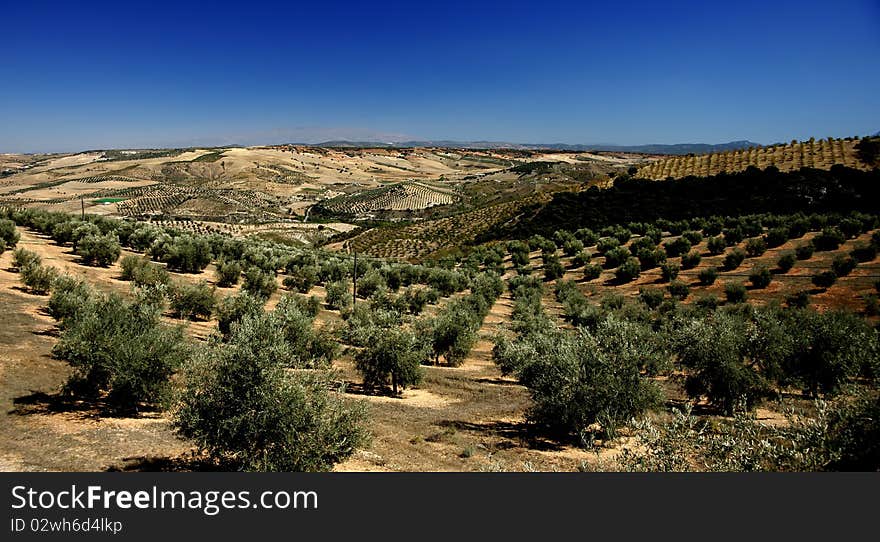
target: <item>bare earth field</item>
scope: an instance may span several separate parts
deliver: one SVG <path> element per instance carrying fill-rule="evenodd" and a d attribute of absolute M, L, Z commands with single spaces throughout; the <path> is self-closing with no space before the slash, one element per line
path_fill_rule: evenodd
<path fill-rule="evenodd" d="M 435 149 L 337 149 L 280 146 L 150 152 L 113 151 L 63 155 L 2 155 L 2 167 L 15 170 L 0 177 L 0 206 L 44 209 L 128 217 L 199 234 L 217 233 L 301 244 L 324 244 L 331 250 L 350 250 L 390 260 L 419 260 L 451 253 L 495 226 L 507 224 L 525 208 L 547 202 L 559 190 L 576 191 L 608 182 L 611 175 L 649 161 L 650 157 L 611 154 Z M 506 290 L 493 304 L 479 331 L 479 340 L 460 367 L 426 366 L 424 382 L 396 397 L 366 394 L 349 350 L 332 363 L 351 398 L 369 403 L 372 443 L 335 468 L 347 471 L 577 470 L 606 463 L 628 443 L 630 433 L 623 428 L 616 439 L 589 450 L 535 436 L 524 420 L 531 401 L 527 390 L 513 378 L 502 376 L 492 359 L 493 335 L 507 330 L 514 303 Z M 166 414 L 159 410 L 128 417 L 111 416 L 98 404 L 71 401 L 60 395 L 71 368 L 51 353 L 60 331 L 46 310 L 47 298 L 24 290 L 10 250 L 0 255 L 0 302 L 4 315 L 0 339 L 0 471 L 190 470 L 196 467 L 192 444 L 175 436 Z M 828 289 L 812 286 L 812 275 L 830 268 L 833 258 L 871 241 L 872 231 L 848 240 L 835 251 L 816 252 L 784 273 L 776 267 L 779 256 L 814 238 L 816 231 L 747 259 L 735 270 L 723 270 L 724 255 L 711 255 L 705 238 L 692 248 L 702 256 L 696 268 L 681 271 L 678 278 L 690 288 L 685 305 L 712 294 L 724 302 L 724 284 L 735 280 L 748 284 L 749 270 L 760 264 L 772 271 L 771 285 L 762 289 L 748 287 L 748 303 L 763 305 L 808 290 L 811 305 L 820 311 L 843 308 L 863 315 L 880 274 L 878 258 L 862 263 Z M 82 278 L 96 288 L 130 294 L 130 283 L 120 280 L 119 262 L 105 268 L 83 266 L 69 248 L 56 245 L 50 238 L 20 228 L 20 246 L 41 255 L 43 263 Z M 594 280 L 584 280 L 584 270 L 558 250 L 567 278 L 595 303 L 612 292 L 634 300 L 642 287 L 666 289 L 658 267 L 645 271 L 634 281 L 620 285 L 609 268 Z M 647 164 L 651 178 L 703 167 L 682 158 Z M 167 320 L 184 326 L 193 341 L 203 341 L 216 330 L 217 320 L 189 322 L 174 320 L 168 313 Z M 656 379 L 667 397 L 667 407 L 682 405 L 686 396 L 676 375 Z M 570 327 L 548 281 L 542 307 L 561 325 Z M 173 281 L 216 283 L 214 264 L 197 274 L 171 273 Z M 767 403 L 758 410 L 758 420 L 768 424 L 786 423 L 775 404 Z M 321 307 L 315 325 L 341 326 L 340 313 Z M 718 268 L 718 278 L 711 286 L 700 285 L 696 274 L 709 266 Z M 532 273 L 543 277 L 541 251 L 530 253 Z M 831 161 L 843 147 L 829 144 L 815 152 Z M 585 248 L 593 264 L 605 264 L 595 245 Z M 732 154 L 723 159 L 745 164 L 751 153 Z M 325 301 L 325 287 L 316 285 L 308 294 Z M 279 287 L 265 306 L 272 309 L 285 291 Z M 450 300 L 443 298 L 424 312 L 429 316 Z M 236 292 L 236 288 L 218 288 L 218 298 Z M 507 279 L 515 273 L 507 256 Z M 668 418 L 668 408 L 652 417 Z M 793 157 L 780 151 L 779 160 Z"/>
<path fill-rule="evenodd" d="M 0 183 L 0 205 L 77 213 L 84 209 L 87 213 L 155 221 L 192 231 L 226 233 L 238 236 L 267 235 L 297 243 L 312 243 L 355 228 L 360 221 L 378 218 L 397 220 L 420 220 L 482 209 L 486 193 L 518 199 L 524 189 L 538 192 L 569 187 L 648 161 L 641 155 L 421 148 L 409 149 L 364 149 L 275 146 L 265 147 L 144 151 L 109 151 L 62 155 L 3 155 Z M 558 165 L 530 175 L 513 168 L 533 163 Z M 418 258 L 426 253 L 420 247 L 400 252 L 403 258 Z M 314 208 L 321 203 L 335 216 L 315 217 Z M 497 214 L 489 221 L 507 219 L 509 215 Z M 380 246 L 371 252 L 380 255 L 385 251 Z M 440 244 L 455 244 L 451 238 Z"/>
<path fill-rule="evenodd" d="M 524 427 L 524 412 L 529 403 L 527 391 L 510 378 L 502 377 L 491 360 L 491 333 L 509 317 L 511 302 L 506 293 L 495 303 L 480 332 L 481 339 L 461 368 L 428 367 L 424 383 L 396 398 L 362 394 L 350 355 L 334 362 L 344 379 L 350 382 L 350 396 L 370 402 L 373 444 L 338 466 L 338 470 L 384 470 L 405 471 L 525 469 L 573 470 L 596 455 L 591 452 L 531 437 Z M 0 470 L 87 470 L 164 468 L 184 462 L 192 447 L 174 435 L 162 414 L 148 412 L 136 417 L 112 417 L 102 414 L 100 405 L 63 403 L 57 396 L 71 370 L 65 362 L 52 358 L 51 351 L 57 333 L 54 320 L 45 313 L 47 297 L 27 293 L 21 286 L 18 274 L 11 269 L 12 252 L 0 255 L 0 300 L 6 316 L 0 331 L 0 407 L 4 419 L 0 426 Z M 23 229 L 20 245 L 41 255 L 45 264 L 82 277 L 100 288 L 128 292 L 129 284 L 118 279 L 118 263 L 106 269 L 81 266 L 70 250 Z M 189 333 L 197 339 L 204 339 L 217 324 L 213 322 L 189 322 Z M 175 280 L 213 279 L 211 266 L 199 275 L 173 274 Z M 334 320 L 335 312 L 322 311 L 317 320 L 319 325 Z M 281 294 L 276 292 L 266 306 L 272 308 Z M 311 293 L 323 299 L 323 288 L 315 287 Z"/>

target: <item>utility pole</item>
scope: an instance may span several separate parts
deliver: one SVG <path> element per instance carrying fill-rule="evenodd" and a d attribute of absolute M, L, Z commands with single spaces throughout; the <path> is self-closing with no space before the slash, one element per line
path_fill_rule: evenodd
<path fill-rule="evenodd" d="M 354 308 L 356 304 L 357 290 L 357 253 L 355 249 L 354 254 L 353 279 L 353 302 L 352 307 Z"/>
<path fill-rule="evenodd" d="M 83 221 L 84 219 L 84 195 L 81 195 L 81 217 Z"/>

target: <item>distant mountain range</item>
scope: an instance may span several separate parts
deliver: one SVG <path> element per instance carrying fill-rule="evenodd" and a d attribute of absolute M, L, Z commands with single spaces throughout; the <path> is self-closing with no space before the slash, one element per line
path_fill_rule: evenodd
<path fill-rule="evenodd" d="M 492 141 L 417 140 L 393 142 L 333 140 L 320 143 L 298 144 L 303 146 L 357 148 L 370 147 L 395 148 L 432 147 L 474 149 L 510 149 L 533 150 L 588 151 L 626 152 L 633 153 L 681 155 L 692 153 L 701 154 L 742 149 L 761 146 L 761 144 L 745 140 L 716 144 L 689 143 L 671 144 L 624 145 L 602 144 L 528 143 L 527 144 Z"/>

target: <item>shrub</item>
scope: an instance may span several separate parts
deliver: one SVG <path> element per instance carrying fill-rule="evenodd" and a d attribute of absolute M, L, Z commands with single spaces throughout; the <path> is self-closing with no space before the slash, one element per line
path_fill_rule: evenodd
<path fill-rule="evenodd" d="M 254 266 L 247 269 L 244 274 L 244 280 L 242 286 L 242 290 L 256 297 L 267 299 L 277 290 L 277 282 L 274 272 L 267 272 L 258 267 Z"/>
<path fill-rule="evenodd" d="M 643 248 L 636 252 L 642 271 L 652 269 L 665 262 L 667 257 L 665 252 L 660 249 L 653 249 Z"/>
<path fill-rule="evenodd" d="M 673 280 L 667 287 L 671 297 L 678 300 L 682 301 L 688 297 L 689 293 L 689 288 L 687 284 L 682 281 L 677 280 Z"/>
<path fill-rule="evenodd" d="M 660 266 L 661 272 L 661 277 L 663 281 L 668 282 L 674 280 L 678 277 L 680 266 L 673 262 L 667 262 Z"/>
<path fill-rule="evenodd" d="M 477 315 L 469 313 L 463 305 L 456 304 L 448 308 L 431 321 L 431 348 L 436 364 L 442 355 L 449 366 L 457 366 L 461 365 L 477 340 L 476 330 L 478 326 Z"/>
<path fill-rule="evenodd" d="M 512 264 L 516 267 L 523 267 L 528 265 L 530 261 L 529 254 L 526 247 L 526 251 L 522 252 L 511 252 L 511 260 Z"/>
<path fill-rule="evenodd" d="M 682 232 L 681 236 L 689 242 L 692 246 L 700 243 L 703 239 L 703 235 L 697 231 L 690 230 Z"/>
<path fill-rule="evenodd" d="M 167 250 L 160 258 L 167 263 L 169 269 L 185 273 L 197 273 L 204 269 L 211 261 L 211 251 L 210 246 L 207 240 L 201 237 L 195 237 L 188 235 L 181 235 L 173 240 Z"/>
<path fill-rule="evenodd" d="M 663 290 L 656 288 L 648 288 L 642 287 L 639 291 L 639 300 L 651 309 L 655 309 L 663 302 L 664 294 Z"/>
<path fill-rule="evenodd" d="M 288 270 L 289 275 L 283 279 L 283 284 L 285 288 L 295 290 L 301 293 L 307 293 L 313 286 L 317 284 L 319 279 L 318 274 L 318 268 L 315 266 L 307 265 Z"/>
<path fill-rule="evenodd" d="M 770 248 L 775 248 L 780 246 L 787 242 L 789 237 L 789 230 L 784 227 L 771 228 L 765 235 L 764 239 L 766 246 Z"/>
<path fill-rule="evenodd" d="M 555 254 L 546 256 L 543 260 L 544 264 L 544 278 L 549 281 L 556 280 L 564 275 L 564 269 L 558 257 Z"/>
<path fill-rule="evenodd" d="M 206 320 L 210 319 L 216 303 L 215 294 L 215 288 L 210 287 L 204 280 L 194 284 L 180 283 L 176 284 L 171 290 L 170 301 L 170 305 L 176 316 L 193 320 L 199 318 Z"/>
<path fill-rule="evenodd" d="M 853 218 L 846 218 L 839 221 L 838 226 L 837 226 L 846 239 L 849 239 L 858 236 L 863 230 L 863 225 L 860 220 Z"/>
<path fill-rule="evenodd" d="M 836 250 L 846 239 L 843 233 L 838 228 L 833 227 L 829 228 L 826 228 L 811 241 L 817 251 L 827 251 Z"/>
<path fill-rule="evenodd" d="M 832 262 L 832 269 L 837 276 L 841 277 L 849 275 L 855 268 L 857 264 L 856 260 L 850 256 L 844 255 L 836 255 Z"/>
<path fill-rule="evenodd" d="M 351 293 L 352 283 L 347 279 L 345 279 L 328 284 L 326 288 L 326 294 L 325 301 L 329 309 L 341 310 L 350 306 L 352 300 Z"/>
<path fill-rule="evenodd" d="M 0 238 L 5 248 L 12 248 L 16 246 L 20 239 L 20 235 L 17 229 L 14 221 L 6 219 L 2 219 L 0 222 Z"/>
<path fill-rule="evenodd" d="M 52 293 L 48 302 L 48 313 L 58 322 L 74 316 L 80 311 L 91 305 L 93 293 L 85 282 L 68 275 L 61 275 L 54 280 L 51 289 Z"/>
<path fill-rule="evenodd" d="M 787 361 L 786 375 L 800 384 L 812 395 L 835 393 L 851 377 L 855 376 L 877 362 L 877 331 L 871 328 L 870 324 L 854 313 L 832 311 L 824 313 L 809 310 L 798 313 L 793 324 L 797 330 L 797 339 L 794 344 L 794 351 Z"/>
<path fill-rule="evenodd" d="M 837 407 L 832 409 L 827 429 L 821 436 L 833 452 L 828 455 L 833 459 L 826 466 L 829 470 L 842 471 L 877 472 L 880 468 L 880 395 L 874 390 L 857 390 L 852 399 L 841 401 Z"/>
<path fill-rule="evenodd" d="M 583 250 L 584 246 L 583 242 L 574 239 L 566 241 L 563 245 L 563 252 L 566 256 L 571 257 L 579 253 Z"/>
<path fill-rule="evenodd" d="M 120 260 L 121 276 L 121 280 L 128 281 L 133 281 L 139 270 L 150 263 L 148 259 L 133 255 L 127 255 Z"/>
<path fill-rule="evenodd" d="M 796 257 L 794 253 L 790 252 L 786 252 L 781 255 L 777 261 L 777 267 L 783 272 L 787 272 L 793 267 L 796 262 Z"/>
<path fill-rule="evenodd" d="M 728 253 L 727 253 L 723 261 L 724 269 L 729 271 L 734 270 L 739 267 L 742 262 L 745 258 L 745 254 L 741 249 L 735 248 Z"/>
<path fill-rule="evenodd" d="M 460 291 L 466 287 L 466 281 L 460 272 L 444 269 L 434 268 L 430 270 L 426 279 L 426 283 L 439 292 L 444 298 L 456 292 Z"/>
<path fill-rule="evenodd" d="M 674 240 L 664 243 L 664 248 L 668 257 L 676 257 L 686 253 L 691 249 L 691 243 L 685 237 L 680 237 Z"/>
<path fill-rule="evenodd" d="M 860 244 L 853 249 L 850 254 L 854 259 L 861 263 L 869 262 L 875 259 L 877 255 L 877 247 L 872 244 Z"/>
<path fill-rule="evenodd" d="M 328 367 L 338 352 L 338 341 L 325 329 L 314 329 L 314 319 L 303 311 L 303 301 L 298 300 L 299 296 L 289 295 L 283 295 L 274 310 L 265 317 L 269 319 L 266 326 L 270 329 L 274 328 L 285 341 L 290 350 L 288 355 L 282 361 L 285 366 L 295 369 L 312 369 Z"/>
<path fill-rule="evenodd" d="M 102 235 L 86 235 L 77 242 L 75 251 L 81 258 L 83 262 L 88 265 L 94 264 L 102 267 L 106 267 L 116 261 L 120 257 L 121 249 L 117 236 L 113 233 L 109 233 Z"/>
<path fill-rule="evenodd" d="M 691 269 L 697 266 L 701 261 L 701 254 L 697 251 L 692 251 L 689 253 L 681 256 L 681 268 L 687 270 Z"/>
<path fill-rule="evenodd" d="M 379 271 L 374 269 L 367 272 L 362 278 L 357 281 L 357 295 L 362 298 L 366 298 L 370 297 L 379 290 L 387 288 L 383 275 Z"/>
<path fill-rule="evenodd" d="M 805 308 L 809 306 L 810 296 L 808 290 L 800 290 L 787 296 L 786 297 L 786 303 L 788 307 L 793 308 Z"/>
<path fill-rule="evenodd" d="M 13 266 L 20 270 L 28 266 L 34 265 L 39 266 L 42 262 L 42 258 L 34 252 L 20 247 L 13 251 Z"/>
<path fill-rule="evenodd" d="M 653 249 L 657 248 L 657 243 L 654 242 L 652 238 L 646 236 L 642 236 L 635 239 L 630 243 L 629 247 L 631 251 L 635 253 L 641 250 L 646 249 Z"/>
<path fill-rule="evenodd" d="M 710 311 L 714 311 L 718 307 L 719 303 L 717 296 L 710 294 L 706 294 L 696 299 L 694 303 L 696 306 L 704 310 Z"/>
<path fill-rule="evenodd" d="M 216 263 L 216 284 L 218 287 L 225 288 L 230 287 L 238 283 L 241 275 L 242 269 L 241 264 L 236 261 L 231 261 L 221 260 Z"/>
<path fill-rule="evenodd" d="M 592 443 L 591 435 L 595 423 L 599 425 L 602 433 L 612 436 L 618 426 L 658 404 L 660 391 L 641 371 L 647 365 L 661 365 L 668 361 L 668 356 L 654 338 L 651 330 L 635 323 L 610 318 L 601 322 L 593 334 L 582 327 L 573 332 L 549 328 L 496 350 L 496 362 L 515 368 L 519 381 L 529 389 L 534 404 L 526 414 L 529 421 L 555 435 L 575 435 L 584 443 Z"/>
<path fill-rule="evenodd" d="M 397 298 L 396 306 L 400 312 L 414 315 L 418 315 L 423 311 L 425 306 L 431 301 L 430 290 L 422 287 L 418 287 L 410 286 L 401 294 Z"/>
<path fill-rule="evenodd" d="M 631 255 L 630 251 L 624 247 L 617 247 L 610 250 L 605 253 L 605 261 L 604 266 L 609 269 L 617 267 L 624 263 Z"/>
<path fill-rule="evenodd" d="M 102 232 L 98 226 L 91 222 L 85 222 L 77 221 L 73 230 L 70 235 L 70 239 L 72 243 L 74 252 L 77 252 L 79 242 L 86 237 L 95 236 L 101 236 Z"/>
<path fill-rule="evenodd" d="M 828 288 L 832 286 L 837 280 L 837 274 L 833 271 L 825 271 L 817 274 L 812 277 L 812 283 L 818 287 L 823 288 Z"/>
<path fill-rule="evenodd" d="M 681 235 L 686 229 L 690 227 L 689 223 L 685 220 L 678 221 L 672 222 L 667 222 L 665 225 L 671 235 Z"/>
<path fill-rule="evenodd" d="M 716 216 L 712 216 L 705 220 L 702 230 L 704 234 L 708 236 L 716 236 L 720 234 L 724 226 L 723 222 L 720 218 Z"/>
<path fill-rule="evenodd" d="M 617 292 L 612 291 L 604 293 L 600 300 L 600 305 L 603 310 L 619 310 L 625 305 L 626 299 L 623 295 Z"/>
<path fill-rule="evenodd" d="M 759 237 L 755 237 L 747 240 L 745 244 L 745 250 L 748 257 L 756 257 L 760 256 L 765 253 L 767 249 L 767 245 L 764 239 Z"/>
<path fill-rule="evenodd" d="M 727 302 L 732 303 L 741 303 L 745 301 L 747 296 L 747 291 L 744 285 L 740 282 L 729 282 L 725 284 L 724 289 Z"/>
<path fill-rule="evenodd" d="M 597 250 L 601 253 L 605 253 L 620 246 L 620 242 L 615 238 L 609 237 L 604 237 L 606 238 L 599 239 L 596 245 Z"/>
<path fill-rule="evenodd" d="M 281 333 L 271 331 L 271 319 L 251 314 L 235 325 L 227 342 L 212 339 L 183 371 L 181 391 L 173 413 L 174 426 L 180 435 L 193 440 L 212 457 L 237 470 L 266 471 L 327 471 L 367 442 L 365 405 L 361 402 L 351 402 L 332 389 L 324 372 L 286 371 L 282 360 L 289 356 L 290 348 Z"/>
<path fill-rule="evenodd" d="M 597 264 L 591 264 L 585 266 L 583 271 L 585 280 L 588 281 L 594 280 L 600 277 L 602 272 L 602 267 Z"/>
<path fill-rule="evenodd" d="M 723 239 L 727 247 L 728 246 L 733 246 L 739 243 L 744 239 L 745 235 L 742 228 L 737 227 L 735 228 L 727 228 L 723 230 Z"/>
<path fill-rule="evenodd" d="M 587 252 L 581 251 L 572 258 L 572 267 L 581 267 L 587 265 L 590 261 L 592 255 Z"/>
<path fill-rule="evenodd" d="M 635 258 L 629 258 L 618 267 L 615 272 L 615 276 L 619 282 L 629 282 L 639 277 L 641 268 L 639 261 Z"/>
<path fill-rule="evenodd" d="M 749 280 L 754 288 L 759 289 L 764 289 L 772 282 L 772 274 L 766 266 L 760 265 L 752 269 L 749 274 Z"/>
<path fill-rule="evenodd" d="M 33 293 L 39 295 L 44 295 L 48 294 L 54 281 L 58 275 L 58 270 L 54 267 L 32 263 L 21 268 L 21 273 L 20 277 L 23 284 Z"/>
<path fill-rule="evenodd" d="M 218 330 L 226 337 L 231 333 L 232 325 L 240 320 L 245 316 L 249 314 L 259 313 L 263 311 L 264 300 L 251 295 L 246 292 L 240 292 L 226 297 L 217 305 Z"/>
<path fill-rule="evenodd" d="M 181 329 L 162 324 L 157 311 L 148 306 L 129 303 L 114 294 L 99 296 L 88 310 L 81 310 L 64 320 L 64 330 L 52 351 L 54 355 L 69 362 L 74 370 L 65 387 L 68 392 L 90 398 L 97 398 L 106 393 L 106 401 L 112 408 L 126 412 L 137 411 L 142 403 L 155 403 L 161 400 L 169 390 L 169 378 L 176 368 L 187 358 L 188 352 Z"/>
<path fill-rule="evenodd" d="M 400 389 L 419 383 L 423 377 L 422 363 L 428 358 L 427 345 L 411 332 L 400 329 L 388 329 L 376 335 L 370 345 L 356 354 L 355 359 L 356 368 L 363 377 L 364 386 L 369 389 L 384 387 L 390 383 L 393 394 L 398 394 Z"/>
<path fill-rule="evenodd" d="M 165 268 L 157 264 L 151 262 L 145 258 L 133 255 L 129 255 L 122 258 L 120 262 L 122 270 L 121 279 L 131 281 L 137 286 L 141 287 L 146 286 L 151 286 L 166 285 L 170 283 L 170 278 L 169 274 Z"/>
<path fill-rule="evenodd" d="M 662 231 L 656 227 L 650 226 L 645 229 L 643 234 L 646 238 L 651 240 L 651 242 L 655 245 L 659 243 L 662 237 Z"/>
<path fill-rule="evenodd" d="M 621 226 L 616 226 L 612 234 L 618 241 L 622 245 L 629 241 L 632 236 L 632 234 L 630 230 Z"/>
<path fill-rule="evenodd" d="M 788 223 L 788 237 L 791 239 L 798 239 L 803 237 L 809 229 L 810 227 L 809 221 L 805 218 L 795 218 Z"/>
<path fill-rule="evenodd" d="M 726 249 L 727 245 L 723 237 L 718 236 L 709 238 L 707 243 L 707 247 L 710 253 L 714 255 L 719 255 L 723 253 Z"/>
<path fill-rule="evenodd" d="M 798 260 L 808 260 L 813 256 L 815 247 L 812 242 L 797 246 L 795 253 Z"/>
<path fill-rule="evenodd" d="M 576 238 L 583 242 L 584 246 L 592 246 L 596 244 L 599 239 L 599 235 L 587 228 L 583 228 L 575 231 L 574 234 L 575 238 Z"/>
<path fill-rule="evenodd" d="M 559 246 L 567 242 L 575 239 L 574 235 L 570 232 L 565 230 L 556 230 L 553 235 L 553 241 L 555 246 Z"/>
<path fill-rule="evenodd" d="M 717 278 L 717 269 L 714 267 L 708 267 L 703 269 L 698 272 L 698 280 L 702 285 L 707 286 L 714 284 L 714 283 Z"/>
<path fill-rule="evenodd" d="M 689 370 L 685 385 L 688 395 L 695 398 L 706 396 L 710 402 L 728 414 L 732 414 L 736 406 L 743 400 L 749 409 L 768 393 L 769 387 L 755 366 L 747 362 L 748 352 L 747 334 L 745 322 L 740 317 L 717 313 L 714 318 L 696 319 L 692 320 L 678 330 L 673 339 L 679 362 Z"/>

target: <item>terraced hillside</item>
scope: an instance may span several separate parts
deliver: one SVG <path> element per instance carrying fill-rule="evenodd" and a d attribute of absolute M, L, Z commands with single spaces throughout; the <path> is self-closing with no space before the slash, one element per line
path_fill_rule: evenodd
<path fill-rule="evenodd" d="M 149 224 L 0 208 L 0 235 L 12 250 L 0 253 L 0 295 L 9 314 L 0 339 L 8 354 L 0 359 L 2 412 L 0 460 L 7 470 L 196 470 L 215 467 L 196 442 L 174 431 L 178 411 L 147 403 L 142 411 L 109 412 L 110 393 L 71 398 L 61 391 L 75 369 L 69 347 L 86 318 L 104 318 L 97 306 L 154 307 L 148 330 L 167 334 L 183 323 L 183 334 L 162 336 L 200 352 L 239 346 L 241 329 L 257 321 L 272 328 L 263 337 L 295 348 L 296 355 L 283 358 L 290 375 L 328 375 L 329 399 L 345 406 L 364 401 L 371 407 L 362 422 L 373 438 L 358 444 L 336 470 L 428 471 L 447 470 L 861 470 L 873 466 L 855 452 L 846 457 L 861 463 L 824 462 L 827 448 L 795 448 L 803 441 L 783 438 L 827 421 L 824 408 L 838 409 L 876 395 L 875 353 L 880 223 L 877 213 L 766 215 L 736 217 L 706 216 L 684 222 L 659 221 L 571 232 L 487 245 L 441 267 L 362 259 L 356 266 L 349 255 L 282 246 L 258 239 L 236 240 L 199 230 L 187 236 Z M 412 337 L 412 376 L 398 391 L 396 381 L 370 373 L 364 362 L 400 332 Z M 147 333 L 108 316 L 108 327 L 95 326 L 97 339 L 116 351 L 138 347 Z M 559 355 L 595 356 L 615 354 L 606 360 L 625 372 L 599 371 L 584 363 L 558 364 Z M 581 407 L 584 416 L 566 418 L 566 433 L 540 423 L 549 405 L 566 413 Z M 87 260 L 89 245 L 104 241 L 120 250 L 101 266 Z M 597 422 L 589 398 L 627 409 Z M 159 384 L 176 387 L 186 399 L 187 364 L 173 378 L 160 376 Z M 729 407 L 727 389 L 750 399 L 748 416 Z M 683 422 L 692 430 L 662 448 L 652 435 L 666 436 Z M 805 360 L 836 370 L 816 385 Z M 535 382 L 516 363 L 535 371 L 554 371 Z M 796 463 L 769 453 L 794 447 Z M 628 406 L 633 391 L 648 391 L 647 401 Z M 716 376 L 731 386 L 696 386 Z M 124 343 L 109 342 L 117 327 L 126 333 Z M 862 385 L 861 397 L 838 384 Z M 163 296 L 157 305 L 147 293 Z"/>
<path fill-rule="evenodd" d="M 337 197 L 323 203 L 322 206 L 334 213 L 354 215 L 364 215 L 378 211 L 414 211 L 454 203 L 458 198 L 451 190 L 439 188 L 416 182 L 406 182 L 350 195 Z"/>
<path fill-rule="evenodd" d="M 4 155 L 0 190 L 0 204 L 26 208 L 123 217 L 154 221 L 178 221 L 197 231 L 223 231 L 239 235 L 251 229 L 236 226 L 250 225 L 294 243 L 315 238 L 308 229 L 295 224 L 334 224 L 364 220 L 417 221 L 445 217 L 516 199 L 537 191 L 559 190 L 560 183 L 572 186 L 642 162 L 647 158 L 634 155 L 538 151 L 429 148 L 339 148 L 280 145 L 267 147 L 116 150 L 50 155 Z M 402 253 L 426 253 L 420 248 Z"/>
<path fill-rule="evenodd" d="M 450 251 L 454 252 L 474 242 L 476 238 L 491 228 L 509 220 L 517 214 L 522 207 L 539 201 L 547 196 L 535 195 L 513 201 L 492 205 L 442 218 L 417 222 L 405 226 L 373 228 L 351 239 L 351 248 L 374 257 L 415 261 Z"/>
<path fill-rule="evenodd" d="M 807 141 L 793 141 L 788 144 L 763 147 L 753 147 L 748 149 L 701 155 L 678 156 L 657 160 L 639 169 L 634 177 L 658 180 L 691 176 L 707 176 L 742 171 L 751 166 L 761 169 L 773 166 L 782 171 L 791 171 L 806 167 L 821 169 L 827 169 L 838 163 L 852 168 L 869 169 L 867 165 L 858 157 L 856 146 L 860 141 L 854 138 L 840 139 L 829 138 L 820 140 L 813 138 Z"/>

